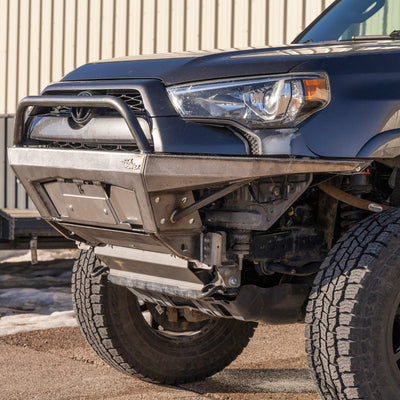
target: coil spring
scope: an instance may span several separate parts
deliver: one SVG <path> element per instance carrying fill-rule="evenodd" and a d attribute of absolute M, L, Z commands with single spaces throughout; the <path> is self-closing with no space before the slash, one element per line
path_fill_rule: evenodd
<path fill-rule="evenodd" d="M 365 218 L 369 215 L 368 211 L 361 210 L 345 204 L 341 204 L 340 209 L 340 226 L 341 230 L 346 231 L 360 221 Z"/>

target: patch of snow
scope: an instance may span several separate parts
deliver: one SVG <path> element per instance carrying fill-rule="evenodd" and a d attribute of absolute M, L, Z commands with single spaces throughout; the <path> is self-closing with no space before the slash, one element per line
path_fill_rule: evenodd
<path fill-rule="evenodd" d="M 0 336 L 10 335 L 22 332 L 37 330 L 41 330 L 62 327 L 73 327 L 78 326 L 74 313 L 71 309 L 70 311 L 57 311 L 48 315 L 34 314 L 27 314 L 11 315 L 0 318 Z"/>
<path fill-rule="evenodd" d="M 0 253 L 0 262 L 4 262 L 4 260 L 6 260 L 18 257 L 22 257 L 26 256 L 31 253 L 30 252 L 29 250 L 1 250 Z"/>
<path fill-rule="evenodd" d="M 65 249 L 47 250 L 39 249 L 37 251 L 38 257 L 38 261 L 49 261 L 59 259 L 73 259 L 77 257 L 78 251 L 77 249 Z M 31 262 L 31 255 L 30 251 L 20 250 L 14 250 L 10 251 L 6 250 L 7 251 L 0 251 L 0 263 L 8 263 L 27 262 Z"/>
<path fill-rule="evenodd" d="M 52 328 L 77 326 L 77 322 L 73 311 L 70 284 L 72 265 L 72 260 L 77 254 L 77 250 L 38 250 L 38 258 L 42 262 L 34 266 L 30 266 L 30 251 L 0 251 L 0 336 L 11 335 L 19 332 L 48 329 Z"/>
<path fill-rule="evenodd" d="M 45 314 L 50 314 L 56 311 L 64 311 L 72 309 L 72 302 L 71 293 L 69 288 L 50 288 L 52 287 L 44 289 L 22 288 L 0 289 L 0 307 L 16 310 L 18 312 L 24 311 Z"/>

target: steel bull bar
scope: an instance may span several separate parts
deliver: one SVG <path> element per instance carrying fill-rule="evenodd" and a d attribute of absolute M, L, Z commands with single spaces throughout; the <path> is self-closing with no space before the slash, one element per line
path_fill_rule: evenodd
<path fill-rule="evenodd" d="M 128 106 L 120 99 L 113 96 L 106 95 L 98 96 L 95 95 L 86 97 L 82 96 L 61 96 L 55 95 L 53 96 L 30 96 L 26 97 L 19 102 L 16 112 L 14 135 L 14 145 L 20 144 L 23 139 L 25 124 L 25 116 L 27 108 L 32 106 L 41 107 L 63 106 L 74 107 L 84 107 L 107 108 L 111 108 L 115 110 L 123 117 L 141 153 L 151 153 L 151 148 L 147 139 L 137 119 Z"/>
<path fill-rule="evenodd" d="M 329 160 L 296 158 L 244 157 L 186 154 L 162 154 L 152 152 L 150 145 L 134 114 L 123 101 L 112 96 L 40 96 L 24 98 L 18 105 L 16 117 L 14 146 L 8 150 L 10 164 L 36 206 L 42 217 L 69 238 L 96 246 L 98 258 L 104 258 L 111 267 L 111 275 L 125 283 L 129 281 L 132 288 L 190 298 L 200 298 L 204 295 L 201 282 L 188 270 L 190 262 L 201 259 L 198 253 L 198 244 L 203 231 L 199 210 L 212 201 L 256 179 L 289 174 L 338 173 L 359 173 L 365 164 L 362 160 Z M 127 152 L 75 149 L 45 148 L 23 145 L 27 129 L 25 115 L 28 107 L 52 107 L 58 105 L 76 107 L 89 107 L 112 108 L 118 112 L 127 124 L 140 152 Z M 214 186 L 217 192 L 205 198 L 194 199 L 193 190 Z M 232 310 L 232 315 L 243 314 L 239 303 L 238 310 Z M 33 117 L 38 110 L 33 108 L 28 116 Z M 170 276 L 176 280 L 166 282 Z"/>
<path fill-rule="evenodd" d="M 133 112 L 121 99 L 109 95 L 97 96 L 63 96 L 30 96 L 22 99 L 17 108 L 14 138 L 14 147 L 9 149 L 10 164 L 40 212 L 45 219 L 62 223 L 74 223 L 81 222 L 87 225 L 111 227 L 127 230 L 132 220 L 127 219 L 124 224 L 110 204 L 109 195 L 102 190 L 101 184 L 120 188 L 114 191 L 115 204 L 121 196 L 125 204 L 116 204 L 116 208 L 122 209 L 121 214 L 129 214 L 127 208 L 135 204 L 137 211 L 136 225 L 141 225 L 144 232 L 152 234 L 167 232 L 188 232 L 194 229 L 201 230 L 202 225 L 198 214 L 198 210 L 218 198 L 256 179 L 280 175 L 323 172 L 342 173 L 358 173 L 365 164 L 360 160 L 329 160 L 296 158 L 242 157 L 187 155 L 153 153 L 150 144 Z M 111 108 L 117 111 L 125 121 L 140 152 L 108 152 L 92 150 L 83 150 L 43 148 L 19 146 L 23 144 L 27 130 L 25 116 L 27 109 L 32 106 L 29 117 L 39 114 L 35 107 L 47 107 L 62 106 L 91 108 Z M 74 200 L 75 204 L 67 203 L 71 209 L 84 203 L 86 208 L 90 211 L 93 194 L 97 198 L 99 211 L 104 211 L 108 206 L 110 211 L 107 218 L 92 215 L 92 220 L 86 218 L 85 209 L 78 213 L 58 212 L 52 205 L 55 197 L 58 202 Z M 197 188 L 207 187 L 211 185 L 220 186 L 220 190 L 208 197 L 195 201 L 192 191 Z M 78 191 L 86 190 L 92 194 L 79 196 L 70 181 L 77 182 Z M 81 184 L 82 180 L 98 187 Z M 111 214 L 115 217 L 114 223 Z"/>

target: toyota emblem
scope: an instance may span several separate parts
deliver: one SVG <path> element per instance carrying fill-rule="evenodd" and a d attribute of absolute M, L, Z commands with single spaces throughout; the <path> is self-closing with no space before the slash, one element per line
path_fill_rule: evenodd
<path fill-rule="evenodd" d="M 74 122 L 80 125 L 84 125 L 88 123 L 91 119 L 93 116 L 92 111 L 90 108 L 84 107 L 72 107 L 71 112 L 71 118 L 72 118 Z M 79 93 L 78 92 L 78 96 L 92 96 L 92 93 L 88 91 L 83 91 Z"/>

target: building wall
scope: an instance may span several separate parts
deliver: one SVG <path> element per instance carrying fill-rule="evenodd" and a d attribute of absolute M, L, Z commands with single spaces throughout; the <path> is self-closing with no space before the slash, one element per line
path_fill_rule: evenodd
<path fill-rule="evenodd" d="M 87 62 L 130 55 L 220 49 L 255 47 L 288 43 L 326 7 L 334 0 L 0 0 L 0 208 L 33 208 L 33 205 L 7 163 L 7 146 L 12 145 L 13 129 L 13 116 L 18 100 L 28 95 L 37 95 L 45 86 L 62 78 L 66 73 Z"/>
<path fill-rule="evenodd" d="M 216 49 L 240 48 L 290 43 L 298 33 L 318 15 L 333 0 L 0 0 L 0 114 L 13 114 L 18 100 L 27 95 L 37 94 L 48 84 L 57 80 L 78 66 L 91 61 L 131 55 Z"/>

